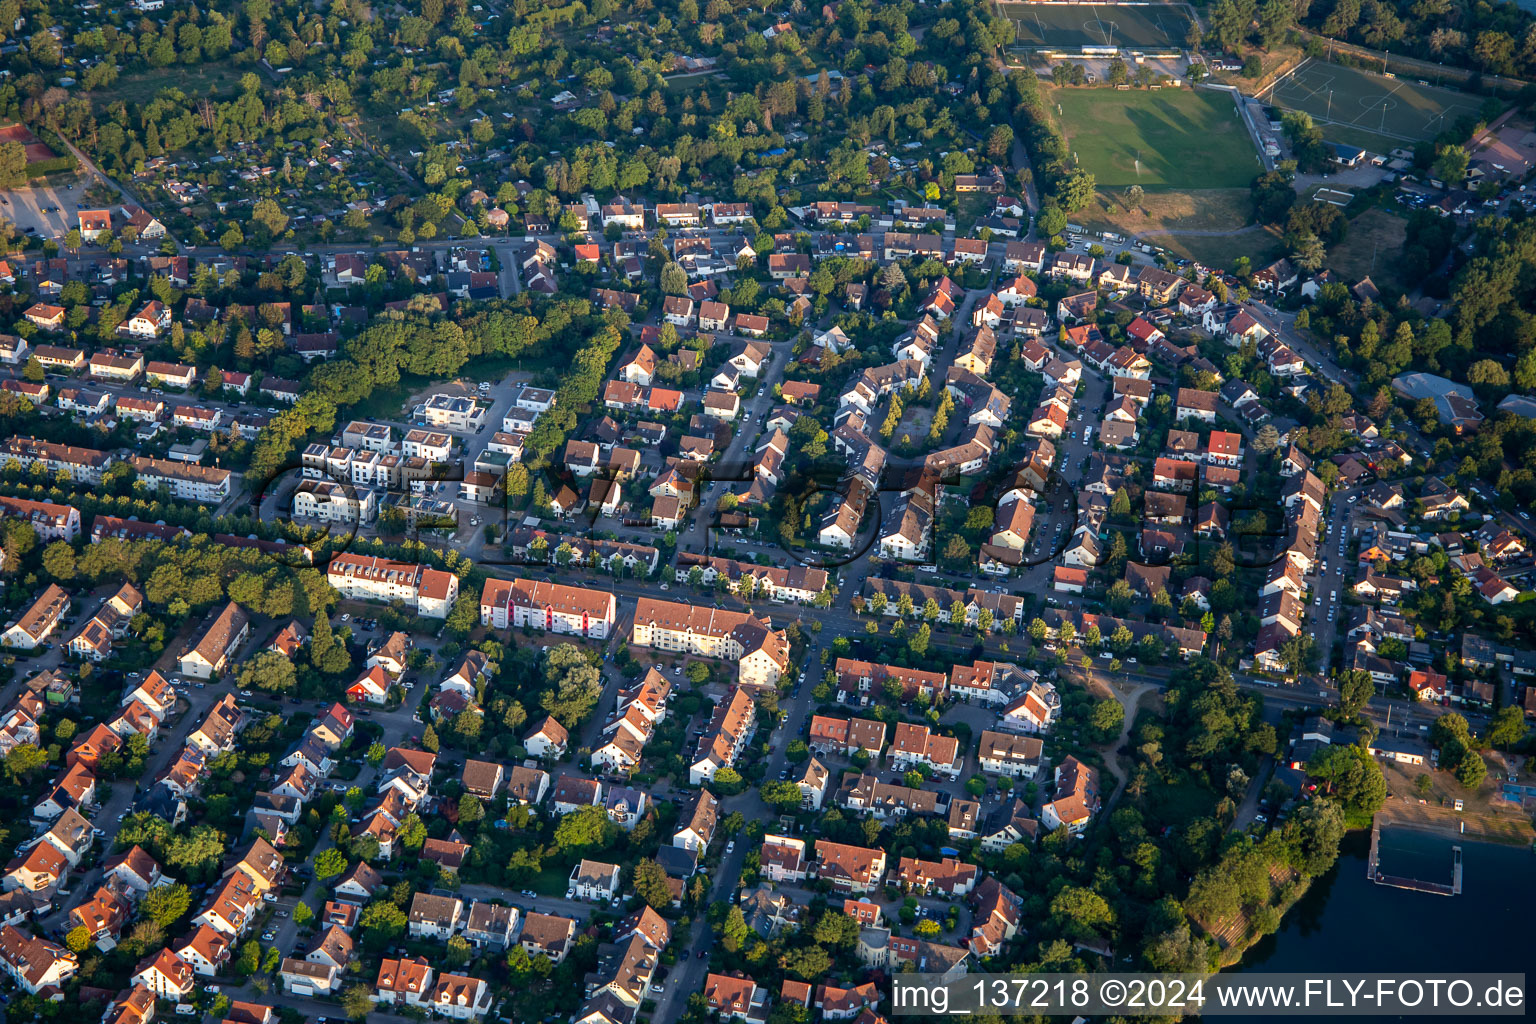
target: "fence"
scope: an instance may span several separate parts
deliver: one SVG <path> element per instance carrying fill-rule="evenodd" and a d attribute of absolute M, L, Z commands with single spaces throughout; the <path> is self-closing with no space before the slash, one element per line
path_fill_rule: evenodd
<path fill-rule="evenodd" d="M 1389 73 L 1435 84 L 1454 85 L 1474 92 L 1508 95 L 1533 87 L 1534 83 L 1519 79 L 1486 74 L 1470 69 L 1431 62 L 1376 50 L 1350 43 L 1343 42 L 1299 28 L 1298 33 L 1308 42 L 1314 41 L 1323 47 L 1323 59 L 1340 63 L 1351 63 L 1338 58 L 1350 57 L 1366 70 Z"/>

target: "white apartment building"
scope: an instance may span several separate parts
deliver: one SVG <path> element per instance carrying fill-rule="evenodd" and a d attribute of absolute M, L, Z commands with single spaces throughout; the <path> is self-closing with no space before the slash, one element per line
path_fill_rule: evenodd
<path fill-rule="evenodd" d="M 231 471 L 223 469 L 179 462 L 136 456 L 130 460 L 139 480 L 152 490 L 168 488 L 171 496 L 180 500 L 215 504 L 227 498 L 231 492 Z"/>

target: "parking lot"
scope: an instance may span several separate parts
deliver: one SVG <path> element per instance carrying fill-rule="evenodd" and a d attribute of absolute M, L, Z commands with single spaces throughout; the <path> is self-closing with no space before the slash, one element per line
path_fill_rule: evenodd
<path fill-rule="evenodd" d="M 76 211 L 84 200 L 86 184 L 83 180 L 72 184 L 59 186 L 43 185 L 14 189 L 0 193 L 0 214 L 15 224 L 19 231 L 43 238 L 61 239 L 69 229 L 76 226 Z"/>

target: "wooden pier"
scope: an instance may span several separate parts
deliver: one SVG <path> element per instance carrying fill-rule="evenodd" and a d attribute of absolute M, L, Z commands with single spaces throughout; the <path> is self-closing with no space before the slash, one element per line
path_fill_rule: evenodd
<path fill-rule="evenodd" d="M 1385 874 L 1379 870 L 1379 859 L 1380 825 L 1376 823 L 1373 827 L 1370 849 L 1367 864 L 1367 878 L 1374 883 L 1407 890 L 1448 896 L 1461 894 L 1463 886 L 1463 866 L 1462 847 L 1458 845 L 1452 848 L 1452 882 L 1448 884 Z"/>

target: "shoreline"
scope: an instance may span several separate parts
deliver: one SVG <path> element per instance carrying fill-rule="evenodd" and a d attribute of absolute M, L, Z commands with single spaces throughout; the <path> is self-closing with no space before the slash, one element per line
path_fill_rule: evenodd
<path fill-rule="evenodd" d="M 1491 831 L 1483 819 L 1463 816 L 1454 811 L 1424 806 L 1415 806 L 1416 814 L 1406 815 L 1395 813 L 1399 808 L 1384 808 L 1375 815 L 1372 827 L 1406 829 L 1465 841 L 1515 847 L 1531 847 L 1536 841 L 1536 829 L 1527 821 L 1500 819 L 1510 827 L 1500 831 Z"/>
<path fill-rule="evenodd" d="M 1449 822 L 1422 821 L 1391 815 L 1385 808 L 1375 814 L 1372 826 L 1347 829 L 1341 844 L 1340 859 L 1344 858 L 1342 846 L 1353 835 L 1368 836 L 1375 827 L 1411 830 L 1446 839 L 1457 839 L 1468 844 L 1481 844 L 1509 848 L 1531 848 L 1531 841 L 1506 833 L 1489 833 L 1469 829 L 1465 834 Z M 1252 915 L 1243 913 L 1240 936 L 1219 951 L 1216 970 L 1220 972 L 1239 967 L 1252 949 L 1267 936 L 1254 934 L 1252 928 Z M 1311 891 L 1318 878 L 1298 876 L 1293 877 L 1294 891 L 1286 904 L 1273 907 L 1279 913 L 1283 929 L 1287 916 Z M 1207 929 L 1207 934 L 1220 940 Z"/>

